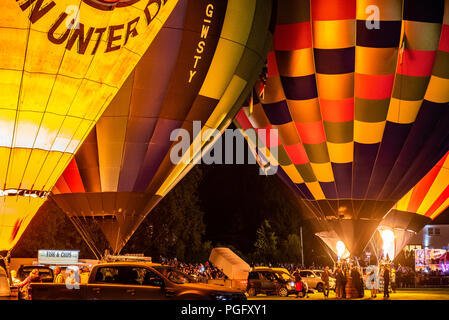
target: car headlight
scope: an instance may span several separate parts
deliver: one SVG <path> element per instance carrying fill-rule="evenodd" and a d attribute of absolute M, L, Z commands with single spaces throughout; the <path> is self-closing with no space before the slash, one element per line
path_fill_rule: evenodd
<path fill-rule="evenodd" d="M 232 296 L 221 293 L 215 293 L 211 294 L 212 299 L 215 300 L 220 300 L 218 301 L 227 300 L 231 300 L 231 297 Z"/>

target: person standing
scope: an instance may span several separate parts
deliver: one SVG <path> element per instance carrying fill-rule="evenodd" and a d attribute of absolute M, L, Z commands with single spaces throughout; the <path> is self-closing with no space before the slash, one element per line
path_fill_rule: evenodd
<path fill-rule="evenodd" d="M 42 282 L 42 281 L 39 274 L 39 270 L 37 269 L 33 269 L 30 273 L 28 277 L 26 277 L 23 281 L 16 285 L 19 289 L 19 299 L 24 299 L 28 300 L 29 298 L 29 292 L 30 284 L 34 282 L 38 282 L 38 283 Z"/>
<path fill-rule="evenodd" d="M 376 282 L 376 274 L 374 270 L 372 270 L 367 279 L 368 280 L 370 281 L 371 285 L 371 298 L 375 298 L 377 297 Z"/>
<path fill-rule="evenodd" d="M 81 268 L 80 279 L 80 283 L 83 284 L 87 284 L 88 282 L 89 277 L 90 273 L 88 268 L 89 267 L 85 266 Z"/>
<path fill-rule="evenodd" d="M 344 281 L 343 277 L 344 278 L 343 272 L 340 267 L 341 266 L 337 266 L 335 271 L 336 285 L 336 290 L 337 298 L 339 299 L 343 298 L 344 287 L 343 285 Z"/>
<path fill-rule="evenodd" d="M 348 267 L 346 265 L 345 267 L 342 271 L 342 298 L 346 299 L 346 290 L 347 278 L 349 275 Z"/>
<path fill-rule="evenodd" d="M 359 298 L 363 297 L 363 287 L 360 274 L 356 267 L 354 266 L 351 271 L 351 276 L 353 285 L 357 292 L 358 299 Z"/>
<path fill-rule="evenodd" d="M 322 280 L 324 284 L 323 291 L 324 297 L 325 299 L 329 297 L 329 276 L 330 278 L 329 270 L 328 266 L 326 266 L 324 271 L 321 277 Z"/>
<path fill-rule="evenodd" d="M 384 277 L 384 298 L 389 298 L 389 293 L 390 275 L 390 271 L 388 265 L 385 265 L 384 268 L 383 279 Z"/>
<path fill-rule="evenodd" d="M 396 280 L 396 271 L 393 265 L 393 268 L 391 270 L 391 276 L 390 274 L 391 280 L 391 288 L 393 293 L 396 293 L 396 285 L 397 287 Z"/>
<path fill-rule="evenodd" d="M 54 270 L 54 283 L 57 284 L 64 284 L 65 282 L 64 278 L 61 271 L 61 267 L 60 266 L 56 266 Z"/>
<path fill-rule="evenodd" d="M 304 295 L 304 289 L 302 279 L 298 271 L 295 271 L 294 275 L 295 281 L 296 298 L 303 297 Z"/>

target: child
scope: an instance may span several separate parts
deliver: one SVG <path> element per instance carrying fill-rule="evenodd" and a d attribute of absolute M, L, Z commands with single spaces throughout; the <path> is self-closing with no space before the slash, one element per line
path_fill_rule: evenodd
<path fill-rule="evenodd" d="M 370 274 L 371 280 L 371 298 L 375 298 L 377 297 L 376 293 L 375 282 L 374 269 L 373 272 L 372 270 Z"/>

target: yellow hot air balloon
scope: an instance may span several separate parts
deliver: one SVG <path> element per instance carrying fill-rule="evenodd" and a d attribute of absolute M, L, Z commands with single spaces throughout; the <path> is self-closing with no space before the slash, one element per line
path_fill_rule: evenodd
<path fill-rule="evenodd" d="M 147 49 L 178 1 L 172 0 L 2 0 L 0 14 L 0 250 L 11 250 L 82 142 Z"/>

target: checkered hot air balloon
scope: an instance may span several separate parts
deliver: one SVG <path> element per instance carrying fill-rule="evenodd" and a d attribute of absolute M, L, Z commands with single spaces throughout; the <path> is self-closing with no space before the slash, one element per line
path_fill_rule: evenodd
<path fill-rule="evenodd" d="M 272 155 L 273 148 L 278 148 L 278 159 L 270 159 L 287 178 L 291 187 L 315 215 L 315 219 L 337 234 L 352 254 L 357 256 L 362 252 L 381 221 L 388 212 L 438 161 L 449 150 L 449 1 L 376 0 L 299 0 L 278 2 L 274 47 L 268 57 L 268 78 L 263 99 L 255 101 L 251 114 L 244 105 L 234 122 L 244 131 L 251 129 L 278 129 L 278 139 L 272 139 L 264 145 L 263 139 L 253 142 L 265 154 Z"/>

